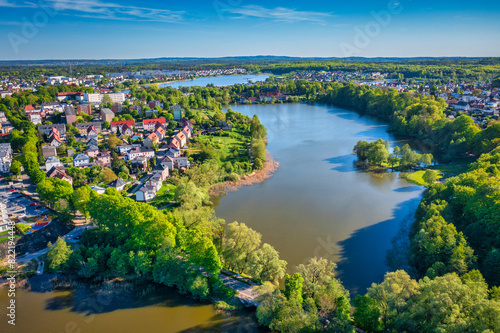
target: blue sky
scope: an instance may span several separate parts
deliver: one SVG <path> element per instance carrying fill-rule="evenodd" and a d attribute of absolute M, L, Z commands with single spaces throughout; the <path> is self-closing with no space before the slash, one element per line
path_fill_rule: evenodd
<path fill-rule="evenodd" d="M 257 55 L 279 55 L 313 57 L 342 57 L 347 56 L 380 57 L 454 56 L 500 56 L 500 1 L 480 0 L 473 1 L 383 0 L 326 1 L 312 0 L 304 1 L 204 0 L 161 1 L 75 0 L 0 0 L 0 60 L 58 59 L 121 59 L 171 57 L 211 57 Z"/>

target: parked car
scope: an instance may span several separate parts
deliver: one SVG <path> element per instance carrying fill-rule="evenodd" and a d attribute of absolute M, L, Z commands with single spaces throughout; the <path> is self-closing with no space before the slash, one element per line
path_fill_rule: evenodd
<path fill-rule="evenodd" d="M 28 206 L 35 206 L 38 205 L 34 202 L 33 202 Z"/>
<path fill-rule="evenodd" d="M 15 191 L 15 190 L 16 189 L 12 189 L 7 192 L 11 193 Z"/>

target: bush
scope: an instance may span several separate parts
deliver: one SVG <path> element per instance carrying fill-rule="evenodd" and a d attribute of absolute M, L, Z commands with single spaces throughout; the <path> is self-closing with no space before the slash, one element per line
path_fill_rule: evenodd
<path fill-rule="evenodd" d="M 233 173 L 229 174 L 226 178 L 226 180 L 231 181 L 238 181 L 240 180 L 240 176 L 239 175 L 235 173 Z"/>
<path fill-rule="evenodd" d="M 262 169 L 264 165 L 263 164 L 262 160 L 259 158 L 255 158 L 254 163 L 254 169 L 258 170 Z"/>

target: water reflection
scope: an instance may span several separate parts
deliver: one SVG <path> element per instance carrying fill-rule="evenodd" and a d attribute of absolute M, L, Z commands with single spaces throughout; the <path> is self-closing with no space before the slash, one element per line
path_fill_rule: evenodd
<path fill-rule="evenodd" d="M 413 200 L 419 200 L 422 189 L 416 188 L 392 172 L 368 173 L 355 165 L 356 156 L 351 151 L 358 140 L 389 140 L 392 146 L 401 143 L 386 131 L 387 127 L 383 122 L 375 118 L 328 106 L 305 104 L 277 104 L 273 105 L 231 106 L 234 110 L 250 116 L 256 113 L 268 130 L 269 143 L 268 148 L 280 165 L 278 172 L 271 178 L 260 184 L 243 188 L 214 200 L 217 215 L 229 222 L 236 221 L 245 223 L 263 235 L 263 241 L 272 244 L 287 262 L 290 272 L 297 265 L 316 255 L 327 256 L 340 264 L 341 276 L 349 281 L 343 280 L 351 291 L 364 290 L 388 270 L 384 262 L 385 252 L 390 246 L 390 240 L 397 232 L 402 213 Z M 370 264 L 363 260 L 366 253 Z M 355 276 L 364 276 L 360 280 Z"/>

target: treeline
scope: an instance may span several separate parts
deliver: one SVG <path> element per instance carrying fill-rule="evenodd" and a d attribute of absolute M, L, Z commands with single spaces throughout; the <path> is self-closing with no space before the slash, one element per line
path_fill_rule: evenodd
<path fill-rule="evenodd" d="M 443 184 L 436 184 L 427 191 L 416 213 L 416 220 L 411 233 L 411 262 L 420 275 L 436 276 L 449 272 L 464 273 L 472 269 L 479 268 L 490 285 L 500 286 L 500 207 L 500 192 L 498 185 L 500 174 L 500 149 L 496 148 L 491 153 L 482 155 L 478 160 L 470 165 L 468 172 L 449 179 Z"/>
<path fill-rule="evenodd" d="M 299 71 L 319 71 L 378 72 L 389 73 L 391 78 L 411 78 L 434 79 L 457 82 L 462 80 L 486 82 L 491 81 L 500 75 L 500 58 L 458 59 L 443 58 L 439 59 L 380 59 L 380 61 L 374 61 L 366 59 L 357 59 L 343 60 L 339 59 L 307 60 L 293 58 L 289 59 L 276 57 L 242 57 L 240 58 L 201 59 L 153 59 L 149 61 L 131 60 L 126 61 L 114 60 L 107 61 L 107 64 L 87 62 L 83 64 L 76 62 L 71 62 L 73 73 L 79 73 L 79 75 L 98 74 L 104 75 L 108 73 L 119 72 L 130 72 L 144 70 L 194 70 L 244 68 L 251 72 L 270 72 L 276 74 L 281 74 Z M 0 67 L 0 75 L 15 76 L 31 80 L 44 76 L 59 75 L 70 76 L 70 62 L 65 63 L 54 63 L 49 61 L 46 66 L 22 66 L 16 65 Z"/>
<path fill-rule="evenodd" d="M 415 138 L 439 150 L 445 160 L 453 160 L 465 158 L 471 153 L 477 156 L 488 152 L 499 144 L 500 125 L 492 124 L 482 131 L 478 128 L 469 116 L 463 115 L 453 120 L 447 119 L 444 113 L 447 105 L 443 99 L 430 96 L 419 95 L 415 96 L 409 93 L 399 93 L 394 89 L 371 89 L 367 86 L 345 85 L 334 83 L 326 86 L 324 95 L 317 96 L 319 101 L 377 116 L 388 121 L 391 131 L 396 134 Z"/>

